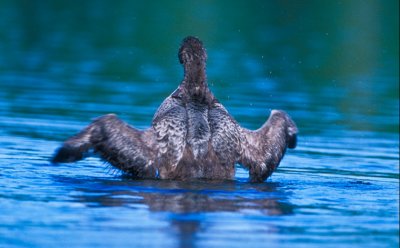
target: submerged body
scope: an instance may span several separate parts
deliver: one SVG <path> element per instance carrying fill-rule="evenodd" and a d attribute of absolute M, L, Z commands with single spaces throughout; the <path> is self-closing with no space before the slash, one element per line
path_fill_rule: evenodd
<path fill-rule="evenodd" d="M 98 118 L 78 134 L 65 141 L 63 145 L 56 153 L 52 160 L 54 162 L 73 162 L 84 158 L 88 150 L 92 149 L 112 165 L 120 169 L 135 178 L 155 178 L 184 180 L 194 178 L 221 179 L 233 179 L 235 172 L 235 164 L 239 163 L 249 170 L 250 182 L 261 182 L 270 176 L 279 164 L 287 148 L 295 148 L 296 144 L 297 126 L 284 111 L 273 110 L 268 120 L 260 129 L 253 131 L 241 127 L 214 96 L 208 88 L 205 69 L 207 56 L 201 41 L 193 37 L 188 37 L 183 40 L 179 53 L 179 59 L 184 68 L 184 79 L 177 89 L 168 97 L 164 101 L 155 114 L 150 128 L 142 131 L 135 129 L 111 114 Z"/>

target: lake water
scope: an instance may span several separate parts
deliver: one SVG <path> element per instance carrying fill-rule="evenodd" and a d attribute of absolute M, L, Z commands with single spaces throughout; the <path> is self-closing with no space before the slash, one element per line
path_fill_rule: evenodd
<path fill-rule="evenodd" d="M 216 3 L 180 2 L 149 3 L 130 1 L 83 1 L 78 4 L 68 1 L 0 1 L 0 247 L 308 247 L 399 247 L 399 22 L 398 1 L 310 1 L 304 2 L 278 1 L 220 1 Z M 181 83 L 182 71 L 177 59 L 177 52 L 181 39 L 189 34 L 199 36 L 207 47 L 209 84 L 216 96 L 244 127 L 255 129 L 262 125 L 272 109 L 284 109 L 294 118 L 300 130 L 298 148 L 288 151 L 279 168 L 265 183 L 249 184 L 247 171 L 238 166 L 235 181 L 194 181 L 129 180 L 96 157 L 70 164 L 52 165 L 48 161 L 61 142 L 81 129 L 93 118 L 108 113 L 115 113 L 137 128 L 147 128 L 158 105 Z"/>

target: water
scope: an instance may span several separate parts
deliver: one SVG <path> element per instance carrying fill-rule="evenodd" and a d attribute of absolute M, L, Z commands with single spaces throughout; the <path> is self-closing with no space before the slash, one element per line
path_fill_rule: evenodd
<path fill-rule="evenodd" d="M 244 247 L 399 247 L 399 98 L 398 1 L 291 2 L 237 1 L 220 1 L 216 3 L 178 3 L 158 4 L 129 1 L 106 2 L 86 1 L 77 5 L 73 2 L 21 1 L 0 1 L 0 247 Z M 127 179 L 95 157 L 74 164 L 51 165 L 48 160 L 62 141 L 88 124 L 91 118 L 111 112 L 138 128 L 147 128 L 155 111 L 164 98 L 172 92 L 180 81 L 182 72 L 176 54 L 181 39 L 188 34 L 198 35 L 204 42 L 209 54 L 208 73 L 211 89 L 237 120 L 245 127 L 255 129 L 265 121 L 271 109 L 286 109 L 300 128 L 298 148 L 288 151 L 279 168 L 264 184 L 249 184 L 247 172 L 238 166 L 235 181 L 199 181 L 187 182 Z"/>

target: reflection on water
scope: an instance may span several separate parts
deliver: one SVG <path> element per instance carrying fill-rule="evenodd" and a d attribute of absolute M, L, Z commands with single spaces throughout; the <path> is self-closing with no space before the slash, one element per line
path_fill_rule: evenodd
<path fill-rule="evenodd" d="M 78 4 L 67 1 L 0 1 L 0 247 L 52 247 L 61 245 L 71 247 L 261 247 L 267 245 L 273 247 L 399 247 L 399 72 L 398 1 L 309 1 L 305 2 L 269 1 L 169 2 L 164 4 L 139 1 L 102 2 L 89 0 Z M 146 180 L 136 181 L 124 178 L 94 157 L 77 163 L 54 166 L 47 162 L 60 142 L 87 125 L 91 118 L 112 112 L 138 128 L 148 127 L 155 111 L 164 98 L 170 94 L 181 80 L 182 72 L 176 54 L 181 39 L 188 34 L 199 36 L 205 43 L 208 53 L 208 78 L 213 92 L 243 126 L 256 129 L 267 119 L 270 109 L 283 109 L 288 111 L 298 124 L 300 131 L 298 148 L 288 152 L 275 174 L 263 184 L 247 183 L 248 172 L 238 166 L 235 181 L 199 181 L 185 182 Z"/>
<path fill-rule="evenodd" d="M 81 185 L 73 190 L 72 199 L 89 207 L 94 208 L 108 208 L 110 212 L 116 207 L 124 207 L 134 209 L 146 207 L 151 212 L 167 213 L 167 219 L 177 237 L 179 243 L 184 247 L 189 242 L 194 244 L 197 235 L 208 232 L 209 223 L 216 220 L 209 220 L 206 216 L 215 213 L 235 213 L 244 214 L 249 213 L 268 216 L 281 216 L 293 214 L 293 206 L 284 202 L 284 194 L 277 189 L 276 184 L 272 183 L 260 185 L 254 185 L 229 181 L 216 182 L 212 181 L 179 182 L 171 181 L 159 181 L 152 180 L 148 181 L 135 181 L 113 182 L 94 186 L 93 183 L 87 186 Z M 69 179 L 60 178 L 63 184 L 66 180 L 72 184 L 76 184 Z M 224 223 L 226 217 L 220 217 L 219 221 Z"/>
<path fill-rule="evenodd" d="M 274 183 L 262 184 L 262 185 L 224 181 L 219 182 L 211 181 L 178 182 L 174 181 L 161 181 L 151 180 L 149 181 L 138 181 L 130 182 L 128 188 L 126 184 L 121 187 L 119 187 L 120 182 L 113 182 L 113 186 L 123 189 L 108 192 L 91 188 L 79 188 L 75 189 L 77 195 L 73 196 L 77 201 L 82 202 L 92 207 L 100 207 L 127 206 L 137 204 L 143 204 L 147 205 L 150 211 L 165 211 L 178 214 L 203 213 L 223 211 L 224 212 L 253 211 L 258 211 L 266 215 L 284 215 L 292 213 L 290 207 L 286 204 L 279 202 L 281 196 Z M 257 195 L 255 199 L 246 197 L 246 196 Z M 140 191 L 135 191 L 135 187 L 139 187 Z M 247 193 L 244 195 L 240 195 L 241 191 Z"/>

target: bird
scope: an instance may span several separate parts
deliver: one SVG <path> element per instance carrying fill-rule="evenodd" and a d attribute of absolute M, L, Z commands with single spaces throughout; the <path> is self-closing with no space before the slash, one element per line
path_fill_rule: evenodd
<path fill-rule="evenodd" d="M 285 154 L 287 148 L 294 149 L 297 143 L 298 128 L 290 116 L 284 110 L 271 110 L 269 117 L 265 123 L 257 130 L 250 130 L 243 127 L 233 118 L 222 104 L 213 94 L 208 86 L 206 71 L 207 52 L 199 38 L 192 36 L 188 36 L 182 41 L 178 54 L 179 62 L 183 65 L 184 74 L 183 79 L 177 89 L 164 100 L 155 113 L 149 128 L 140 130 L 128 124 L 113 114 L 108 114 L 95 119 L 79 133 L 69 138 L 55 152 L 50 161 L 55 164 L 75 162 L 91 155 L 90 151 L 99 155 L 104 160 L 131 178 L 142 179 L 192 180 L 197 179 L 220 180 L 234 180 L 236 163 L 240 165 L 249 171 L 249 181 L 255 183 L 264 182 L 275 171 Z"/>

